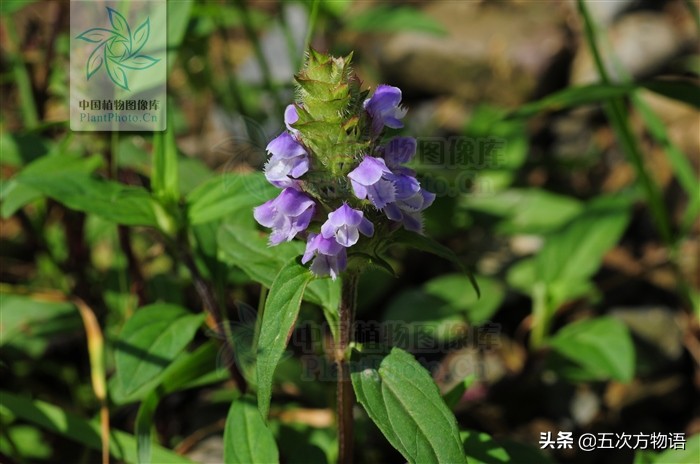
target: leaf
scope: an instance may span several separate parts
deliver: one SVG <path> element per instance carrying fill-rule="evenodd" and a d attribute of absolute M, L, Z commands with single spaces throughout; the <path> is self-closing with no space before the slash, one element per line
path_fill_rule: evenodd
<path fill-rule="evenodd" d="M 542 112 L 549 111 L 557 111 L 586 104 L 602 103 L 612 98 L 625 96 L 637 87 L 635 85 L 627 84 L 590 84 L 592 85 L 569 87 L 554 93 L 537 101 L 525 104 L 507 116 L 508 119 L 517 118 L 527 118 Z"/>
<path fill-rule="evenodd" d="M 148 18 L 134 31 L 132 39 L 131 56 L 135 55 L 140 52 L 140 51 L 147 42 L 150 35 L 150 18 Z"/>
<path fill-rule="evenodd" d="M 115 365 L 124 395 L 128 395 L 136 391 L 143 385 L 163 372 L 191 340 L 204 318 L 204 314 L 193 314 L 178 306 L 167 304 L 154 304 L 140 308 L 126 323 L 115 345 Z"/>
<path fill-rule="evenodd" d="M 145 55 L 136 55 L 128 58 L 119 62 L 119 65 L 127 68 L 132 69 L 141 70 L 149 68 L 156 64 L 161 60 L 155 59 L 149 56 Z"/>
<path fill-rule="evenodd" d="M 23 420 L 37 425 L 50 432 L 58 434 L 94 450 L 101 450 L 100 431 L 100 424 L 96 421 L 88 421 L 74 414 L 67 412 L 56 406 L 42 401 L 29 399 L 3 390 L 0 393 L 0 410 L 4 416 L 8 412 Z M 110 453 L 115 460 L 132 463 L 137 461 L 136 440 L 134 436 L 119 430 L 112 429 L 110 435 Z M 158 445 L 154 444 L 152 450 L 152 456 L 153 462 L 166 463 L 187 463 L 192 464 L 192 461 Z"/>
<path fill-rule="evenodd" d="M 361 361 L 351 374 L 352 382 L 358 401 L 391 444 L 411 463 L 466 463 L 455 417 L 446 406 L 428 372 L 409 354 L 397 348 L 393 348 L 390 354 L 381 360 L 378 368 L 367 359 Z"/>
<path fill-rule="evenodd" d="M 393 235 L 395 243 L 400 243 L 405 244 L 422 251 L 430 253 L 450 261 L 454 264 L 468 276 L 470 283 L 479 298 L 480 296 L 480 290 L 474 276 L 456 255 L 453 251 L 432 239 L 422 235 L 407 231 L 402 229 L 397 232 Z"/>
<path fill-rule="evenodd" d="M 116 404 L 120 405 L 142 400 L 148 396 L 154 390 L 158 389 L 160 394 L 164 395 L 196 386 L 209 384 L 224 381 L 230 379 L 229 372 L 219 363 L 220 347 L 211 339 L 192 352 L 184 352 L 179 354 L 175 361 L 170 364 L 161 375 L 154 378 L 129 395 L 125 395 L 121 387 L 121 381 L 117 376 L 113 376 L 109 383 L 109 389 L 111 400 Z"/>
<path fill-rule="evenodd" d="M 40 356 L 44 351 L 51 337 L 63 333 L 79 330 L 82 326 L 80 317 L 73 304 L 63 301 L 43 301 L 17 295 L 0 294 L 0 299 L 2 303 L 2 322 L 0 326 L 0 347 L 7 348 L 11 346 L 24 351 L 33 356 Z"/>
<path fill-rule="evenodd" d="M 272 383 L 274 371 L 283 353 L 297 318 L 305 288 L 313 277 L 312 273 L 294 259 L 281 269 L 275 278 L 270 288 L 263 314 L 257 348 L 257 362 L 258 406 L 263 417 L 267 417 L 272 393 Z"/>
<path fill-rule="evenodd" d="M 599 197 L 587 204 L 583 213 L 576 217 L 559 231 L 548 238 L 543 248 L 537 255 L 535 269 L 539 280 L 547 283 L 580 281 L 589 279 L 598 269 L 605 253 L 617 243 L 629 220 L 630 203 L 626 198 L 604 197 Z"/>
<path fill-rule="evenodd" d="M 276 194 L 277 190 L 267 182 L 262 173 L 252 173 L 248 174 L 236 173 L 215 177 L 190 193 L 187 197 L 188 213 L 190 224 L 197 224 L 218 219 L 239 210 L 249 209 L 243 213 L 252 216 L 252 209 L 270 199 Z"/>
<path fill-rule="evenodd" d="M 279 463 L 279 452 L 272 433 L 265 424 L 264 420 L 254 402 L 250 397 L 243 397 L 232 402 L 227 418 L 224 433 L 224 462 L 233 464 L 262 463 Z"/>
<path fill-rule="evenodd" d="M 154 133 L 153 151 L 151 173 L 151 184 L 152 190 L 157 197 L 167 202 L 176 203 L 179 199 L 180 195 L 178 185 L 179 182 L 178 159 L 179 154 L 172 125 L 170 125 L 171 129 L 161 132 Z"/>
<path fill-rule="evenodd" d="M 93 50 L 88 59 L 86 65 L 86 78 L 89 80 L 102 66 L 104 62 L 104 54 L 102 48 L 105 47 L 106 42 L 105 41 Z"/>
<path fill-rule="evenodd" d="M 75 38 L 88 42 L 93 43 L 100 43 L 105 41 L 109 39 L 114 36 L 115 32 L 104 28 L 93 28 L 84 32 Z"/>
<path fill-rule="evenodd" d="M 653 463 L 658 464 L 696 464 L 698 460 L 697 458 L 700 453 L 700 433 L 687 438 L 684 449 L 668 449 L 655 456 Z"/>
<path fill-rule="evenodd" d="M 87 175 L 66 172 L 52 177 L 45 177 L 41 175 L 22 176 L 22 183 L 28 185 L 45 195 L 54 199 L 69 208 L 93 214 L 117 223 L 127 225 L 137 225 L 158 227 L 158 216 L 161 208 L 145 190 L 141 188 L 126 186 L 117 182 L 98 180 Z"/>
<path fill-rule="evenodd" d="M 472 430 L 460 431 L 460 436 L 463 442 L 464 450 L 469 459 L 468 460 L 469 464 L 503 464 L 517 461 L 511 461 L 510 457 L 507 451 L 502 447 L 489 435 L 485 433 Z"/>
<path fill-rule="evenodd" d="M 110 7 L 105 7 L 107 8 L 110 22 L 115 32 L 128 39 L 131 40 L 131 33 L 129 25 L 126 19 L 118 12 Z"/>
<path fill-rule="evenodd" d="M 90 174 L 104 164 L 101 156 L 95 155 L 86 158 L 62 154 L 56 154 L 39 158 L 29 164 L 14 178 L 4 182 L 0 197 L 2 201 L 1 213 L 3 218 L 11 217 L 18 209 L 35 200 L 42 197 L 42 192 L 24 182 L 23 179 L 33 177 L 46 179 L 58 175 L 67 173 L 78 174 Z"/>
<path fill-rule="evenodd" d="M 151 462 L 152 446 L 152 436 L 151 432 L 153 425 L 153 418 L 159 402 L 161 398 L 161 393 L 157 390 L 152 390 L 145 398 L 140 405 L 137 414 L 135 422 L 135 432 L 137 443 L 137 455 L 139 464 Z"/>
<path fill-rule="evenodd" d="M 689 81 L 675 80 L 674 81 L 657 79 L 642 84 L 642 86 L 654 92 L 664 96 L 690 105 L 700 109 L 700 89 L 697 84 Z"/>
<path fill-rule="evenodd" d="M 423 287 L 427 294 L 440 299 L 454 311 L 465 312 L 467 320 L 472 324 L 477 325 L 487 322 L 498 309 L 504 297 L 504 288 L 495 280 L 487 277 L 479 276 L 474 277 L 483 294 L 480 298 L 474 293 L 468 290 L 470 283 L 469 279 L 463 274 L 446 274 L 426 282 Z"/>
<path fill-rule="evenodd" d="M 257 231 L 231 224 L 225 224 L 219 229 L 217 241 L 221 250 L 223 260 L 240 268 L 252 279 L 270 289 L 274 278 L 283 266 L 290 260 L 301 255 L 305 246 L 300 242 L 285 242 L 274 247 L 269 246 L 266 238 Z M 337 311 L 340 294 L 340 280 L 333 281 L 329 279 L 316 279 L 310 282 L 304 295 L 304 300 L 322 306 L 325 313 L 333 313 Z"/>
<path fill-rule="evenodd" d="M 622 322 L 610 317 L 601 317 L 593 319 L 579 321 L 565 326 L 556 333 L 550 340 L 548 344 L 559 354 L 581 366 L 589 378 L 600 380 L 613 379 L 624 382 L 628 382 L 633 379 L 635 368 L 635 351 L 632 339 L 627 328 Z"/>
<path fill-rule="evenodd" d="M 347 23 L 348 27 L 360 32 L 385 32 L 387 33 L 405 31 L 428 33 L 432 35 L 443 36 L 447 34 L 447 32 L 442 24 L 419 10 L 415 8 L 406 6 L 396 7 L 382 6 L 378 6 L 366 10 L 356 16 L 351 18 Z"/>
<path fill-rule="evenodd" d="M 110 57 L 109 59 L 105 60 L 105 65 L 109 76 L 113 83 L 126 90 L 129 90 L 128 83 L 125 71 L 122 68 L 119 63 Z"/>

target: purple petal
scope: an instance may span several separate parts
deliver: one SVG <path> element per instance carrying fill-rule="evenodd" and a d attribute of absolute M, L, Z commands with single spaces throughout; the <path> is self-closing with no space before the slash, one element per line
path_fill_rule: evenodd
<path fill-rule="evenodd" d="M 383 210 L 388 218 L 394 221 L 401 221 L 403 217 L 403 213 L 395 203 L 392 203 L 385 206 Z"/>
<path fill-rule="evenodd" d="M 368 219 L 363 217 L 358 227 L 359 231 L 364 235 L 368 237 L 369 237 L 373 236 L 374 232 L 374 225 Z"/>
<path fill-rule="evenodd" d="M 400 102 L 403 94 L 399 88 L 382 84 L 377 87 L 372 97 L 364 102 L 364 106 L 370 113 L 375 112 L 383 112 L 397 106 Z"/>
<path fill-rule="evenodd" d="M 337 229 L 335 235 L 337 242 L 344 247 L 350 247 L 356 243 L 359 239 L 359 230 L 355 227 L 351 227 L 344 225 Z"/>
<path fill-rule="evenodd" d="M 381 179 L 380 181 L 367 188 L 367 195 L 374 206 L 379 209 L 383 209 L 386 204 L 394 202 L 396 198 L 395 189 L 393 183 L 387 180 Z"/>
<path fill-rule="evenodd" d="M 417 142 L 415 138 L 411 137 L 395 137 L 389 141 L 385 148 L 384 155 L 387 165 L 393 169 L 394 167 L 408 162 L 412 159 L 416 152 L 417 146 Z"/>
<path fill-rule="evenodd" d="M 310 233 L 307 240 L 306 248 L 301 260 L 302 264 L 306 264 L 313 256 L 318 248 L 318 239 L 319 235 L 314 233 Z"/>
<path fill-rule="evenodd" d="M 307 154 L 304 148 L 287 132 L 284 132 L 274 139 L 267 145 L 266 150 L 272 154 L 280 156 L 280 157 L 289 158 L 306 155 Z"/>
<path fill-rule="evenodd" d="M 291 125 L 298 121 L 299 117 L 294 104 L 291 104 L 286 107 L 284 114 L 284 121 L 287 129 L 294 133 L 297 132 Z"/>
<path fill-rule="evenodd" d="M 265 227 L 271 227 L 274 223 L 276 212 L 274 205 L 274 200 L 270 200 L 257 207 L 253 211 L 255 220 L 260 224 Z"/>
<path fill-rule="evenodd" d="M 422 216 L 420 212 L 404 212 L 402 222 L 404 226 L 407 230 L 422 233 Z"/>
<path fill-rule="evenodd" d="M 364 199 L 366 198 L 368 193 L 366 187 L 363 185 L 351 179 L 351 183 L 355 196 L 359 199 Z"/>
<path fill-rule="evenodd" d="M 367 156 L 365 156 L 361 163 L 352 171 L 347 175 L 351 180 L 359 183 L 365 186 L 371 185 L 377 182 L 381 178 L 384 173 L 390 173 L 390 171 L 387 167 L 383 159 Z"/>
<path fill-rule="evenodd" d="M 304 194 L 291 188 L 285 188 L 275 200 L 275 205 L 278 211 L 286 216 L 298 216 L 303 212 L 309 208 L 313 208 L 315 204 L 311 199 Z"/>

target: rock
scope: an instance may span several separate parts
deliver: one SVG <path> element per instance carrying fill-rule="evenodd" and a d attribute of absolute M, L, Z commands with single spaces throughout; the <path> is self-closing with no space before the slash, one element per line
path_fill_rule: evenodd
<path fill-rule="evenodd" d="M 604 41 L 598 45 L 611 78 L 615 81 L 622 81 L 624 76 L 617 72 L 614 57 L 625 72 L 635 79 L 648 76 L 659 70 L 673 59 L 692 47 L 697 40 L 691 21 L 682 16 L 678 18 L 656 12 L 640 11 L 627 14 L 611 26 L 608 33 L 610 46 Z M 580 47 L 573 62 L 571 76 L 571 83 L 577 85 L 599 82 L 598 71 L 583 36 L 580 41 Z"/>
<path fill-rule="evenodd" d="M 473 2 L 430 2 L 423 11 L 445 26 L 448 35 L 442 37 L 415 32 L 397 33 L 380 45 L 372 44 L 381 68 L 387 80 L 409 91 L 420 93 L 455 95 L 467 102 L 487 101 L 495 104 L 516 105 L 530 98 L 536 91 L 543 77 L 566 48 L 566 33 L 561 15 L 549 3 L 538 3 L 495 5 L 478 5 Z"/>
<path fill-rule="evenodd" d="M 193 450 L 185 455 L 194 462 L 206 463 L 223 462 L 223 456 L 224 448 L 223 437 L 220 435 L 216 435 L 204 439 L 195 446 Z"/>

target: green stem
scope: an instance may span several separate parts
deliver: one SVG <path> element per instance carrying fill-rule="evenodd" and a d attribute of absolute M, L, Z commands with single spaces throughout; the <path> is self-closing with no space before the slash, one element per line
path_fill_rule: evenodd
<path fill-rule="evenodd" d="M 25 129 L 33 129 L 39 124 L 39 117 L 32 87 L 31 78 L 20 53 L 19 37 L 16 30 L 15 24 L 9 17 L 3 17 L 2 24 L 7 32 L 7 47 L 13 62 L 13 71 L 19 94 L 21 112 Z"/>
<path fill-rule="evenodd" d="M 642 154 L 626 117 L 624 103 L 621 98 L 610 98 L 606 103 L 605 107 L 606 113 L 623 149 L 628 155 L 648 200 L 652 215 L 662 239 L 672 249 L 674 242 L 671 230 L 669 217 L 663 203 L 661 191 L 648 174 L 645 168 Z M 609 84 L 611 81 L 596 42 L 596 30 L 584 1 L 578 0 L 579 10 L 584 20 L 586 40 L 603 83 Z"/>
<path fill-rule="evenodd" d="M 350 346 L 353 336 L 353 321 L 357 298 L 357 290 L 359 279 L 359 273 L 350 271 L 343 279 L 340 305 L 339 310 L 339 335 L 336 346 L 335 355 L 337 370 L 337 408 L 338 442 L 338 464 L 351 464 L 353 460 L 353 417 L 352 413 L 355 400 L 350 377 L 350 368 L 349 364 Z"/>
<path fill-rule="evenodd" d="M 304 46 L 304 52 L 309 48 L 315 27 L 318 16 L 318 12 L 319 0 L 314 0 L 310 13 L 309 18 L 309 22 L 307 32 L 305 37 Z"/>

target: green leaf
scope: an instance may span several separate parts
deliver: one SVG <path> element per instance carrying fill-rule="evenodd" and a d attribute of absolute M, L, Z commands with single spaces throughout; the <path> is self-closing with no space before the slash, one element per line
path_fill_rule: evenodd
<path fill-rule="evenodd" d="M 604 380 L 610 378 L 624 382 L 628 382 L 633 379 L 635 368 L 635 351 L 632 339 L 626 326 L 621 322 L 610 317 L 601 317 L 593 319 L 580 321 L 565 326 L 556 333 L 550 340 L 548 344 L 559 354 L 579 365 L 591 379 Z"/>
<path fill-rule="evenodd" d="M 466 207 L 487 214 L 502 217 L 502 222 L 498 224 L 497 231 L 507 234 L 521 233 L 526 234 L 537 234 L 551 232 L 559 228 L 581 212 L 584 204 L 573 198 L 538 189 L 510 189 L 493 195 L 469 197 L 464 202 Z"/>
<path fill-rule="evenodd" d="M 474 277 L 482 293 L 481 298 L 468 289 L 471 283 L 469 279 L 462 274 L 446 274 L 424 283 L 424 290 L 427 294 L 439 299 L 452 310 L 465 313 L 467 319 L 471 324 L 478 325 L 488 321 L 499 307 L 504 297 L 504 288 L 495 280 L 487 277 L 479 276 Z"/>
<path fill-rule="evenodd" d="M 426 370 L 409 354 L 395 347 L 389 355 L 382 359 L 378 367 L 365 360 L 351 374 L 352 382 L 358 401 L 391 444 L 411 463 L 465 463 L 466 459 L 464 455 L 455 417 L 444 403 L 435 384 Z"/>
<path fill-rule="evenodd" d="M 109 7 L 107 7 L 110 22 L 115 32 L 130 40 L 131 36 L 131 33 L 129 25 L 127 21 L 120 13 L 113 9 Z"/>
<path fill-rule="evenodd" d="M 508 452 L 502 447 L 489 435 L 485 433 L 472 430 L 460 431 L 460 436 L 463 442 L 465 452 L 468 457 L 469 464 L 503 464 L 511 462 Z"/>
<path fill-rule="evenodd" d="M 129 90 L 129 86 L 126 74 L 121 64 L 110 56 L 106 56 L 104 62 L 108 75 L 112 81 L 112 82 L 125 90 Z"/>
<path fill-rule="evenodd" d="M 137 443 L 138 464 L 143 464 L 150 463 L 152 451 L 152 436 L 151 432 L 153 425 L 153 417 L 161 397 L 159 390 L 153 390 L 148 394 L 139 407 L 136 418 L 135 425 L 135 431 Z"/>
<path fill-rule="evenodd" d="M 279 463 L 279 452 L 272 433 L 265 424 L 264 420 L 252 399 L 245 397 L 234 401 L 231 405 L 227 418 L 224 433 L 224 462 L 233 464 L 264 463 Z"/>
<path fill-rule="evenodd" d="M 385 32 L 387 33 L 405 31 L 430 33 L 431 35 L 444 36 L 447 32 L 442 24 L 419 10 L 415 8 L 406 6 L 397 7 L 381 6 L 377 6 L 366 10 L 348 21 L 347 27 L 360 32 Z"/>
<path fill-rule="evenodd" d="M 700 109 L 700 89 L 697 84 L 689 81 L 673 80 L 654 80 L 641 84 L 646 88 L 654 92 L 664 96 L 690 105 Z"/>
<path fill-rule="evenodd" d="M 2 309 L 2 322 L 0 326 L 0 347 L 13 347 L 23 351 L 31 356 L 38 357 L 43 353 L 51 337 L 63 333 L 81 330 L 82 323 L 77 311 L 73 304 L 69 302 L 40 301 L 23 296 L 2 294 L 0 298 L 0 302 Z"/>
<path fill-rule="evenodd" d="M 575 218 L 557 233 L 549 237 L 545 245 L 538 254 L 536 260 L 536 274 L 541 281 L 548 283 L 582 281 L 589 279 L 598 269 L 606 252 L 616 244 L 624 231 L 629 220 L 630 202 L 624 198 L 600 197 L 588 203 L 584 212 Z"/>
<path fill-rule="evenodd" d="M 4 415 L 8 412 L 21 419 L 39 426 L 50 432 L 63 436 L 94 450 L 101 450 L 100 425 L 97 421 L 88 421 L 74 414 L 67 412 L 56 406 L 42 401 L 29 399 L 7 391 L 0 391 L 0 412 Z M 110 435 L 110 455 L 116 460 L 131 463 L 137 462 L 136 440 L 134 436 L 119 430 L 112 429 Z M 158 445 L 153 445 L 152 462 L 171 463 L 192 463 L 192 461 Z"/>
<path fill-rule="evenodd" d="M 687 438 L 685 445 L 685 449 L 669 449 L 657 455 L 654 455 L 653 464 L 696 464 L 700 455 L 700 434 L 696 434 Z"/>
<path fill-rule="evenodd" d="M 303 242 L 285 242 L 273 247 L 269 246 L 268 239 L 257 231 L 231 224 L 225 224 L 218 231 L 218 243 L 222 253 L 223 260 L 240 268 L 252 279 L 269 288 L 271 287 L 274 278 L 283 266 L 292 259 L 301 255 L 304 249 Z M 304 299 L 312 303 L 322 306 L 326 313 L 336 313 L 340 296 L 340 280 L 333 281 L 329 279 L 316 279 L 310 283 L 304 295 Z"/>
<path fill-rule="evenodd" d="M 252 216 L 252 209 L 273 197 L 277 190 L 267 182 L 262 173 L 251 173 L 247 174 L 237 173 L 219 176 L 208 181 L 193 191 L 187 196 L 188 216 L 191 224 L 197 224 L 218 219 L 237 211 Z"/>
<path fill-rule="evenodd" d="M 96 215 L 113 222 L 126 225 L 136 225 L 157 227 L 159 223 L 158 216 L 163 214 L 160 205 L 156 203 L 147 191 L 141 188 L 126 186 L 116 182 L 95 179 L 86 175 L 71 173 L 61 173 L 60 175 L 48 177 L 40 176 L 22 176 L 22 183 L 29 186 L 63 204 L 68 208 Z"/>
<path fill-rule="evenodd" d="M 4 182 L 0 197 L 3 202 L 1 212 L 3 218 L 7 218 L 27 204 L 43 196 L 41 191 L 33 187 L 23 180 L 27 179 L 31 183 L 33 178 L 36 181 L 40 179 L 48 179 L 52 177 L 67 174 L 73 175 L 78 174 L 88 175 L 103 165 L 102 157 L 96 155 L 85 158 L 75 156 L 58 154 L 56 155 L 42 157 L 30 163 L 14 178 Z"/>
<path fill-rule="evenodd" d="M 590 84 L 592 85 L 570 87 L 554 93 L 540 100 L 523 105 L 506 117 L 511 118 L 526 118 L 545 111 L 557 111 L 587 104 L 602 103 L 612 98 L 625 96 L 637 87 L 635 85 L 627 84 Z"/>
<path fill-rule="evenodd" d="M 174 134 L 174 128 L 171 122 L 168 123 L 169 129 L 162 132 L 156 132 L 154 136 L 153 157 L 151 178 L 152 190 L 155 196 L 165 201 L 174 203 L 178 201 L 179 197 L 179 188 L 178 151 Z"/>
<path fill-rule="evenodd" d="M 297 263 L 295 259 L 282 268 L 275 278 L 270 288 L 263 314 L 257 349 L 257 362 L 258 406 L 263 417 L 267 416 L 271 399 L 273 374 L 278 363 L 281 358 L 297 318 L 305 288 L 314 276 L 309 270 Z"/>
<path fill-rule="evenodd" d="M 405 244 L 422 251 L 430 253 L 450 261 L 454 264 L 468 276 L 470 283 L 479 298 L 480 296 L 480 289 L 473 275 L 452 250 L 430 238 L 416 233 L 407 231 L 402 229 L 393 234 L 394 243 L 398 243 Z"/>
<path fill-rule="evenodd" d="M 193 314 L 178 306 L 166 304 L 155 304 L 141 308 L 126 322 L 115 345 L 115 357 L 116 375 L 120 380 L 120 386 L 123 392 L 127 396 L 131 394 L 164 371 L 191 340 L 204 318 L 204 314 Z"/>

